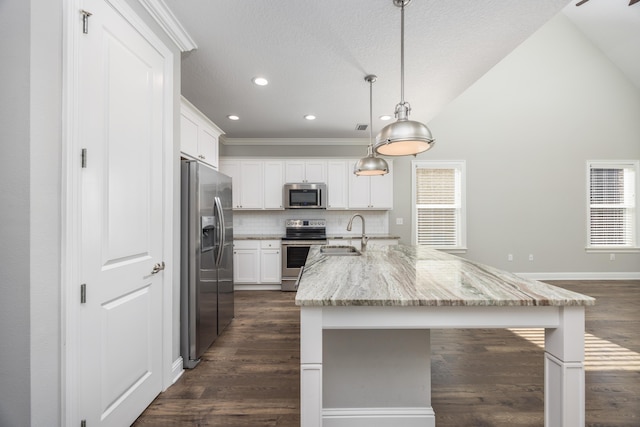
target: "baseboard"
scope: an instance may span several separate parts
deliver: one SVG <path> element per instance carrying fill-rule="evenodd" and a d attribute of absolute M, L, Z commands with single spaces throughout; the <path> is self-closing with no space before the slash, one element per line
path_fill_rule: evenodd
<path fill-rule="evenodd" d="M 274 290 L 281 291 L 281 285 L 279 284 L 234 284 L 234 291 L 257 290 Z"/>
<path fill-rule="evenodd" d="M 171 372 L 172 384 L 173 384 L 179 379 L 184 372 L 183 364 L 183 360 L 182 356 L 180 356 L 175 360 L 172 365 L 172 374 Z"/>
<path fill-rule="evenodd" d="M 322 423 L 323 427 L 386 427 L 390 426 L 399 427 L 435 427 L 435 413 L 431 407 L 394 407 L 392 408 L 325 408 L 322 412 Z"/>
<path fill-rule="evenodd" d="M 537 280 L 640 280 L 640 272 L 562 272 L 540 273 L 520 272 L 522 273 L 514 273 L 520 277 Z"/>

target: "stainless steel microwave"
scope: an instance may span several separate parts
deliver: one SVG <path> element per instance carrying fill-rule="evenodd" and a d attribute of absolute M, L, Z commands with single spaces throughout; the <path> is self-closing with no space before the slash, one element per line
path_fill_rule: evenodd
<path fill-rule="evenodd" d="M 327 195 L 327 186 L 323 183 L 286 183 L 283 188 L 283 196 L 285 208 L 290 209 L 326 209 Z"/>

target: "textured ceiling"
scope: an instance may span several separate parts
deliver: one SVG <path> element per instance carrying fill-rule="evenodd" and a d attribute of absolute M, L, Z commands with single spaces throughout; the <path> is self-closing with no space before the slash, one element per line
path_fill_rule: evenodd
<path fill-rule="evenodd" d="M 368 131 L 355 131 L 357 124 L 369 122 L 369 88 L 363 77 L 375 73 L 379 78 L 373 86 L 374 135 L 386 124 L 377 118 L 383 114 L 393 114 L 394 107 L 400 100 L 400 9 L 390 0 L 299 0 L 293 1 L 269 0 L 220 1 L 216 0 L 164 0 L 199 47 L 182 55 L 182 94 L 209 117 L 231 138 L 368 138 Z M 454 1 L 414 0 L 405 9 L 405 98 L 412 106 L 411 119 L 426 122 L 568 4 L 568 0 L 458 0 Z M 577 9 L 589 9 L 597 3 L 621 2 L 628 9 L 624 0 L 593 0 Z M 265 88 L 254 85 L 251 78 L 264 75 L 270 82 Z M 318 120 L 305 121 L 304 114 L 315 114 Z M 235 122 L 226 119 L 230 113 L 241 117 Z"/>

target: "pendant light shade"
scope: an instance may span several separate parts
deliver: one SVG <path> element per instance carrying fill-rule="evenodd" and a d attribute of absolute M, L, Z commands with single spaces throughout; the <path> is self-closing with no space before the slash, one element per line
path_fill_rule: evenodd
<path fill-rule="evenodd" d="M 395 114 L 397 121 L 388 125 L 383 128 L 376 138 L 376 142 L 373 148 L 377 154 L 389 156 L 397 156 L 414 155 L 426 151 L 432 147 L 435 141 L 426 125 L 416 121 L 409 120 L 408 116 L 411 110 L 409 103 L 404 101 L 404 8 L 412 0 L 393 0 L 394 5 L 401 8 L 401 102 L 396 105 Z"/>
<path fill-rule="evenodd" d="M 361 176 L 365 176 L 382 175 L 387 174 L 389 170 L 387 162 L 383 159 L 375 156 L 373 152 L 372 145 L 368 145 L 368 153 L 367 157 L 362 158 L 355 164 L 354 171 L 355 174 Z"/>
<path fill-rule="evenodd" d="M 354 168 L 354 174 L 361 176 L 383 175 L 389 173 L 389 168 L 387 162 L 383 159 L 376 157 L 373 151 L 372 118 L 372 84 L 378 77 L 374 75 L 366 75 L 365 80 L 370 84 L 370 121 L 369 125 L 370 135 L 370 139 L 368 147 L 368 155 L 357 162 Z"/>

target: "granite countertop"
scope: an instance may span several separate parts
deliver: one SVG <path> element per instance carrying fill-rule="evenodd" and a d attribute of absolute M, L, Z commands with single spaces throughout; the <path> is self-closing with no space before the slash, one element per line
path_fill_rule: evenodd
<path fill-rule="evenodd" d="M 327 239 L 346 239 L 357 240 L 361 239 L 361 234 L 353 234 L 349 235 L 341 234 L 327 234 Z M 395 240 L 399 240 L 400 238 L 399 236 L 384 234 L 365 234 L 370 240 L 381 239 Z"/>
<path fill-rule="evenodd" d="M 595 304 L 594 298 L 533 280 L 522 278 L 514 274 L 429 248 L 416 246 L 395 245 L 369 248 L 359 256 L 327 256 L 320 253 L 319 246 L 313 246 L 309 252 L 296 296 L 296 305 L 303 306 L 587 306 Z"/>
<path fill-rule="evenodd" d="M 234 234 L 234 240 L 279 240 L 283 238 L 283 234 Z M 398 236 L 383 234 L 367 234 L 370 240 L 383 239 L 395 240 L 399 240 L 401 238 Z M 336 235 L 328 234 L 326 239 L 348 239 L 357 240 L 361 238 L 361 234 L 353 235 Z"/>
<path fill-rule="evenodd" d="M 281 234 L 270 234 L 250 235 L 234 234 L 233 239 L 236 240 L 279 240 L 284 236 Z"/>

